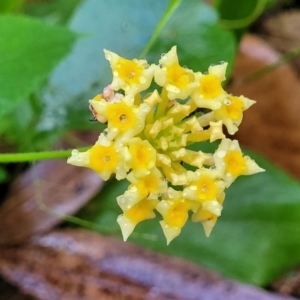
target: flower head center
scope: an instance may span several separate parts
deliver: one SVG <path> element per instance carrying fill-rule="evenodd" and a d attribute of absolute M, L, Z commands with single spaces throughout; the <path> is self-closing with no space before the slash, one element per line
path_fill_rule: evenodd
<path fill-rule="evenodd" d="M 153 214 L 153 210 L 157 202 L 145 199 L 143 199 L 132 207 L 129 210 L 124 213 L 125 216 L 133 222 L 137 223 L 148 218 Z"/>
<path fill-rule="evenodd" d="M 149 176 L 145 177 L 144 181 L 144 185 L 149 191 L 150 192 L 155 193 L 158 188 L 158 178 L 152 175 L 147 175 Z"/>
<path fill-rule="evenodd" d="M 156 152 L 154 148 L 152 147 L 148 141 L 136 141 L 136 142 L 129 145 L 129 150 L 132 156 L 132 160 L 131 165 L 132 168 L 143 168 L 147 169 L 150 167 L 154 167 L 156 159 Z"/>
<path fill-rule="evenodd" d="M 235 150 L 230 152 L 225 156 L 224 160 L 226 164 L 226 172 L 231 174 L 234 176 L 238 176 L 243 174 L 246 170 L 246 162 L 241 153 L 240 152 Z"/>
<path fill-rule="evenodd" d="M 115 127 L 120 131 L 122 132 L 127 130 L 135 126 L 137 122 L 137 119 L 132 107 L 128 106 L 126 103 L 122 102 L 118 102 L 116 103 L 112 103 L 107 109 L 107 114 L 106 112 L 108 122 L 114 127 Z"/>
<path fill-rule="evenodd" d="M 203 186 L 202 184 L 201 191 L 203 192 L 207 192 L 209 188 L 208 186 L 204 184 Z"/>
<path fill-rule="evenodd" d="M 155 175 L 151 174 L 141 179 L 137 185 L 137 187 L 140 193 L 144 194 L 146 196 L 150 193 L 151 193 L 155 194 L 157 192 L 159 185 L 158 179 Z"/>
<path fill-rule="evenodd" d="M 118 155 L 115 150 L 114 146 L 104 147 L 106 146 L 94 145 L 90 150 L 90 161 L 89 163 L 90 167 L 96 171 L 100 172 L 110 170 L 114 170 L 119 161 L 119 159 Z"/>
<path fill-rule="evenodd" d="M 123 123 L 125 123 L 127 119 L 126 115 L 125 114 L 121 114 L 119 117 L 119 120 Z"/>
<path fill-rule="evenodd" d="M 167 79 L 169 83 L 179 88 L 179 89 L 183 89 L 187 87 L 187 86 L 190 82 L 194 81 L 195 76 L 191 73 L 187 72 L 187 70 L 179 65 L 180 64 L 176 63 L 168 67 L 167 72 Z"/>
<path fill-rule="evenodd" d="M 219 78 L 212 74 L 208 74 L 201 77 L 200 82 L 199 92 L 202 93 L 205 98 L 210 98 L 208 99 L 214 98 L 220 95 L 221 94 L 223 89 L 222 88 L 221 83 Z"/>
<path fill-rule="evenodd" d="M 208 176 L 204 176 L 198 181 L 197 186 L 197 190 L 199 199 L 204 201 L 208 200 L 212 200 L 216 198 L 218 194 L 218 189 L 215 182 L 215 179 Z"/>
<path fill-rule="evenodd" d="M 182 202 L 176 203 L 170 208 L 169 212 L 165 215 L 164 219 L 166 223 L 167 224 L 172 227 L 177 227 L 182 228 L 186 222 L 188 218 L 188 210 L 189 208 L 187 202 L 183 201 Z"/>
<path fill-rule="evenodd" d="M 110 156 L 109 155 L 105 155 L 103 158 L 103 161 L 106 163 L 110 161 Z"/>
<path fill-rule="evenodd" d="M 134 71 L 131 71 L 127 76 L 128 79 L 133 79 L 136 74 Z"/>
<path fill-rule="evenodd" d="M 243 111 L 243 102 L 237 97 L 230 97 L 230 99 L 226 100 L 225 103 L 225 108 L 227 113 L 231 119 L 236 120 L 240 119 L 242 117 Z"/>
<path fill-rule="evenodd" d="M 141 73 L 142 75 L 143 70 L 144 69 L 140 66 L 134 61 L 129 60 L 122 58 L 120 58 L 118 63 L 116 67 L 119 77 L 129 84 L 139 84 Z"/>

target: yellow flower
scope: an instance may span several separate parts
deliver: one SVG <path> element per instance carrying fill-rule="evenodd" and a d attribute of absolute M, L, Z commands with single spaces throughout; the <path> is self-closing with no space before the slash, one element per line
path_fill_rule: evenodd
<path fill-rule="evenodd" d="M 239 176 L 243 174 L 247 171 L 246 159 L 243 157 L 242 153 L 238 150 L 237 150 L 228 151 L 228 152 L 223 159 L 225 163 L 225 171 L 226 175 L 228 173 L 235 177 Z"/>
<path fill-rule="evenodd" d="M 109 179 L 112 173 L 117 173 L 117 177 L 119 180 L 125 178 L 128 169 L 126 169 L 123 157 L 121 155 L 123 151 L 123 153 L 126 151 L 124 147 L 118 147 L 113 143 L 109 145 L 101 145 L 96 143 L 92 148 L 85 152 L 78 152 L 78 150 L 73 150 L 72 155 L 68 160 L 68 163 L 78 166 L 88 167 L 95 171 L 104 180 Z"/>
<path fill-rule="evenodd" d="M 243 96 L 237 97 L 229 95 L 228 95 L 222 103 L 220 108 L 216 110 L 214 110 L 214 118 L 218 120 L 222 120 L 224 124 L 227 128 L 229 134 L 233 134 L 237 132 L 238 131 L 238 127 L 242 121 L 243 116 L 243 112 L 256 102 Z"/>
<path fill-rule="evenodd" d="M 116 167 L 119 162 L 119 156 L 116 151 L 114 145 L 108 146 L 94 145 L 89 151 L 90 156 L 89 167 L 99 173 L 104 171 L 114 172 L 116 169 Z"/>
<path fill-rule="evenodd" d="M 190 183 L 184 190 L 183 194 L 185 198 L 203 203 L 207 201 L 212 201 L 216 200 L 219 195 L 224 191 L 225 187 L 224 183 L 222 179 L 222 174 L 218 171 L 213 169 L 209 169 L 203 167 L 203 168 L 199 169 L 194 172 L 188 171 L 187 176 Z"/>
<path fill-rule="evenodd" d="M 117 197 L 117 201 L 122 210 L 127 210 L 133 206 L 141 200 L 147 198 L 151 198 L 158 199 L 161 194 L 167 192 L 167 183 L 164 179 L 161 173 L 157 168 L 153 168 L 147 176 L 137 178 L 133 172 L 129 173 L 127 176 L 127 180 L 131 183 L 128 188 L 123 195 Z"/>
<path fill-rule="evenodd" d="M 240 148 L 237 140 L 223 139 L 220 144 L 214 155 L 215 165 L 218 171 L 222 172 L 224 181 L 228 188 L 236 178 L 241 175 L 250 175 L 265 171 L 261 168 L 248 156 L 243 156 L 242 152 Z"/>
<path fill-rule="evenodd" d="M 179 64 L 175 45 L 167 54 L 163 54 L 159 62 L 159 68 L 156 69 L 155 74 L 155 82 L 159 85 L 163 87 L 167 90 L 169 99 L 176 99 L 174 98 L 184 99 L 188 97 L 193 89 L 198 85 L 195 81 L 195 75 L 192 70 L 182 67 Z"/>
<path fill-rule="evenodd" d="M 138 60 L 136 59 L 130 60 L 123 58 L 112 52 L 104 50 L 105 56 L 109 62 L 113 73 L 113 80 L 111 84 L 111 88 L 115 90 L 123 89 L 126 95 L 133 97 L 138 93 L 145 90 L 150 86 L 156 67 L 155 65 L 149 65 L 146 60 Z"/>
<path fill-rule="evenodd" d="M 125 212 L 117 218 L 117 222 L 118 222 L 121 228 L 123 237 L 125 241 L 126 241 L 129 236 L 132 232 L 137 224 L 147 219 L 151 219 L 155 217 L 154 209 L 157 204 L 160 201 L 157 199 L 145 198 L 134 205 L 127 210 L 123 211 Z"/>
<path fill-rule="evenodd" d="M 189 213 L 188 215 L 189 210 L 196 210 L 199 205 L 190 201 L 185 199 L 181 191 L 177 191 L 169 187 L 167 194 L 165 196 L 166 200 L 162 200 L 157 204 L 156 208 L 163 217 L 163 219 L 160 223 L 167 240 L 168 245 L 174 238 L 180 234 L 182 228 L 185 224 L 188 219 Z"/>
<path fill-rule="evenodd" d="M 156 151 L 152 146 L 147 140 L 143 140 L 140 138 L 132 138 L 128 144 L 130 155 L 131 153 L 131 158 L 128 162 L 129 169 L 130 168 L 131 168 L 136 177 L 142 177 L 146 176 L 151 173 L 149 172 L 155 167 L 156 159 Z"/>
<path fill-rule="evenodd" d="M 91 100 L 89 101 L 91 105 L 95 111 L 99 116 L 103 116 L 108 122 L 107 133 L 111 139 L 118 138 L 122 140 L 127 140 L 131 137 L 136 135 L 142 131 L 145 125 L 145 119 L 151 108 L 149 104 L 143 103 L 139 106 L 131 104 L 131 102 L 126 96 L 116 102 L 108 102 L 103 99 L 99 100 L 101 101 Z"/>
<path fill-rule="evenodd" d="M 167 183 L 159 169 L 155 167 L 149 171 L 149 174 L 143 177 L 136 177 L 134 172 L 132 170 L 132 172 L 128 174 L 127 179 L 133 185 L 137 188 L 137 193 L 142 195 L 141 199 L 142 198 L 145 198 L 151 194 L 153 197 L 157 197 L 161 194 L 166 192 L 167 188 Z"/>
<path fill-rule="evenodd" d="M 120 102 L 116 103 L 111 103 L 111 104 L 107 106 L 106 114 L 109 125 L 110 124 L 112 128 L 117 128 L 119 132 L 123 133 L 124 132 L 129 130 L 137 125 L 137 117 L 133 110 L 133 108 L 128 105 L 124 102 Z"/>
<path fill-rule="evenodd" d="M 222 83 L 225 79 L 225 75 L 227 66 L 227 63 L 220 63 L 222 64 L 211 66 L 209 67 L 208 74 L 198 74 L 197 78 L 199 87 L 195 89 L 191 95 L 192 99 L 196 103 L 198 107 L 206 108 L 214 110 L 220 108 L 225 94 L 226 94 L 222 87 Z"/>
<path fill-rule="evenodd" d="M 198 209 L 192 216 L 192 221 L 195 222 L 201 222 L 206 236 L 209 237 L 210 234 L 216 223 L 218 218 L 221 214 L 217 212 L 211 212 L 211 210 L 207 210 L 207 206 L 206 208 L 204 204 L 198 208 Z M 222 205 L 225 197 L 225 193 L 223 191 L 217 199 L 217 202 L 215 206 L 219 205 L 222 209 Z"/>
<path fill-rule="evenodd" d="M 208 74 L 206 75 L 202 75 L 200 78 L 200 85 L 198 89 L 198 90 L 203 96 L 203 98 L 210 99 L 212 99 L 218 97 L 223 91 L 220 79 L 216 76 L 212 74 Z"/>
<path fill-rule="evenodd" d="M 246 109 L 255 102 L 243 96 L 237 97 L 227 94 L 222 87 L 225 76 L 227 63 L 210 66 L 207 74 L 193 71 L 180 65 L 174 45 L 170 51 L 162 56 L 158 65 L 150 65 L 144 60 L 128 60 L 106 50 L 105 55 L 109 62 L 113 73 L 112 83 L 90 101 L 90 109 L 95 119 L 102 123 L 107 123 L 107 127 L 100 135 L 94 146 L 85 152 L 73 151 L 68 163 L 78 166 L 91 168 L 107 181 L 113 173 L 118 180 L 126 179 L 130 183 L 124 194 L 117 197 L 117 202 L 123 213 L 117 219 L 125 241 L 130 236 L 136 225 L 144 220 L 155 217 L 155 209 L 163 216 L 160 223 L 168 244 L 179 234 L 192 213 L 192 221 L 202 223 L 205 233 L 208 237 L 222 212 L 225 191 L 238 176 L 254 174 L 263 171 L 252 159 L 243 155 L 237 141 L 225 138 L 223 131 L 224 124 L 231 135 L 236 132 Z M 221 140 L 217 151 L 209 153 L 190 150 L 189 145 L 206 141 L 212 142 Z M 153 91 L 148 91 L 153 79 L 161 87 Z"/>

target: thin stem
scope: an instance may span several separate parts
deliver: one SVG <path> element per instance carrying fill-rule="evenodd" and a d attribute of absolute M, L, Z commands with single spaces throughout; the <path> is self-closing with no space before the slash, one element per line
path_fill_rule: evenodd
<path fill-rule="evenodd" d="M 81 227 L 96 231 L 100 231 L 103 233 L 112 234 L 116 234 L 117 232 L 99 225 L 99 224 L 88 221 L 75 216 L 68 215 L 52 209 L 52 208 L 46 205 L 43 200 L 39 183 L 38 179 L 33 182 L 35 188 L 36 194 L 36 201 L 40 209 L 57 218 L 77 225 Z"/>
<path fill-rule="evenodd" d="M 50 207 L 45 204 L 42 197 L 41 190 L 37 179 L 33 182 L 37 195 L 36 200 L 37 204 L 42 211 L 44 211 L 57 218 L 70 223 L 75 224 L 81 227 L 85 228 L 105 234 L 114 235 L 119 235 L 120 231 L 119 229 L 116 229 L 103 226 L 100 224 L 88 221 L 89 220 L 82 219 L 79 217 L 68 215 L 54 210 Z M 148 240 L 157 240 L 157 236 L 155 235 L 150 234 L 136 233 L 135 232 L 131 235 L 137 237 L 141 237 Z"/>
<path fill-rule="evenodd" d="M 237 82 L 237 84 L 248 82 L 255 80 L 261 77 L 266 74 L 275 69 L 279 66 L 290 61 L 300 55 L 300 47 L 299 47 L 288 52 L 281 56 L 277 61 L 262 68 L 246 76 Z"/>
<path fill-rule="evenodd" d="M 162 100 L 158 105 L 157 110 L 155 114 L 155 118 L 157 119 L 162 116 L 163 116 L 166 110 L 167 106 L 169 102 L 168 96 L 167 95 L 167 91 L 165 87 L 162 90 L 160 97 L 162 98 Z"/>
<path fill-rule="evenodd" d="M 232 29 L 237 29 L 245 27 L 249 25 L 259 17 L 264 10 L 267 2 L 267 0 L 258 0 L 257 4 L 252 13 L 248 16 L 244 18 L 235 20 L 226 20 L 224 19 L 220 20 L 220 24 L 227 29 L 234 30 Z"/>
<path fill-rule="evenodd" d="M 40 114 L 41 110 L 41 107 L 39 102 L 35 94 L 31 94 L 31 96 L 29 98 L 29 102 L 31 106 L 32 110 L 35 114 Z"/>
<path fill-rule="evenodd" d="M 17 153 L 10 153 L 0 154 L 0 163 L 7 163 L 26 162 L 30 162 L 40 160 L 48 160 L 55 159 L 66 158 L 70 156 L 72 151 L 71 149 L 67 150 L 59 150 L 51 151 L 39 152 Z M 83 147 L 85 148 L 80 148 L 79 151 L 85 151 L 90 148 L 88 147 Z"/>
<path fill-rule="evenodd" d="M 166 11 L 161 19 L 158 23 L 155 29 L 151 38 L 146 46 L 140 55 L 140 57 L 145 57 L 146 55 L 149 51 L 158 37 L 160 33 L 180 3 L 182 1 L 178 0 L 171 0 L 169 5 Z"/>

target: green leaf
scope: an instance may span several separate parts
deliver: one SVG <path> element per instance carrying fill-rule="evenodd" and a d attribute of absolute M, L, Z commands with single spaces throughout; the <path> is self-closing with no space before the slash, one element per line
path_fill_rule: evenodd
<path fill-rule="evenodd" d="M 52 76 L 44 98 L 44 102 L 47 112 L 43 117 L 39 128 L 46 130 L 53 130 L 66 125 L 70 128 L 86 129 L 96 126 L 88 121 L 91 115 L 88 109 L 88 104 L 87 100 L 103 90 L 111 81 L 112 77 L 109 65 L 105 59 L 103 53 L 104 48 L 115 52 L 122 56 L 129 58 L 135 58 L 144 55 L 151 62 L 157 63 L 162 53 L 170 50 L 171 46 L 177 44 L 180 59 L 182 59 L 182 64 L 197 70 L 206 70 L 211 63 L 217 63 L 223 59 L 232 63 L 235 51 L 235 43 L 231 34 L 219 28 L 217 24 L 217 15 L 213 9 L 198 0 L 169 1 L 165 0 L 158 1 L 148 0 L 141 1 L 135 0 L 120 1 L 116 0 L 109 1 L 87 0 L 79 6 L 70 22 L 70 28 L 76 31 L 84 32 L 89 35 L 85 38 L 80 40 L 72 53 L 54 72 Z M 57 106 L 63 114 L 57 115 Z M 68 115 L 68 120 L 64 117 Z"/>
<path fill-rule="evenodd" d="M 209 238 L 205 238 L 201 224 L 188 222 L 180 235 L 167 247 L 158 222 L 161 218 L 160 216 L 153 220 L 143 222 L 137 226 L 134 234 L 128 239 L 140 244 L 165 253 L 183 257 L 212 269 L 226 276 L 242 281 L 262 286 L 267 284 L 284 271 L 300 262 L 300 249 L 299 245 L 300 227 L 300 185 L 264 159 L 252 153 L 250 154 L 261 167 L 265 168 L 266 172 L 251 176 L 245 176 L 238 179 L 227 191 L 223 212 Z M 119 228 L 115 218 L 122 213 L 116 203 L 116 197 L 124 192 L 128 184 L 124 181 L 119 182 L 112 180 L 100 194 L 88 204 L 86 208 L 78 215 L 82 218 L 96 223 L 101 227 L 106 227 L 113 231 Z"/>
<path fill-rule="evenodd" d="M 6 169 L 4 167 L 0 166 L 0 184 L 6 181 L 8 177 L 8 175 Z"/>
<path fill-rule="evenodd" d="M 217 15 L 215 11 L 203 2 L 196 0 L 186 0 L 181 2 L 174 12 L 166 26 L 162 30 L 154 44 L 151 48 L 149 54 L 153 61 L 158 61 L 162 53 L 168 51 L 173 45 L 177 45 L 177 51 L 181 64 L 198 71 L 206 72 L 210 64 L 216 64 L 222 61 L 227 61 L 229 65 L 227 74 L 229 77 L 235 55 L 236 47 L 235 39 L 231 32 L 225 30 L 219 27 Z"/>
<path fill-rule="evenodd" d="M 1 0 L 0 5 L 0 13 L 6 12 L 4 13 L 10 12 L 14 12 L 19 10 L 22 6 L 24 2 L 24 0 Z"/>
<path fill-rule="evenodd" d="M 43 99 L 45 107 L 45 113 L 42 118 L 39 128 L 46 131 L 55 130 L 60 127 L 68 126 L 72 128 L 82 129 L 95 128 L 97 124 L 89 122 L 91 114 L 88 108 L 88 100 L 110 83 L 112 78 L 111 71 L 108 62 L 104 59 L 103 48 L 108 49 L 128 58 L 138 57 L 145 46 L 168 5 L 168 0 L 155 1 L 149 0 L 128 0 L 124 1 L 114 0 L 109 1 L 85 0 L 77 9 L 69 24 L 71 30 L 86 33 L 86 37 L 80 40 L 71 54 L 56 68 L 51 77 Z M 56 113 L 59 107 L 60 114 Z"/>
<path fill-rule="evenodd" d="M 263 6 L 264 7 L 266 0 L 256 0 L 240 1 L 238 4 L 236 1 L 232 0 L 217 0 L 215 4 L 216 8 L 217 8 L 220 15 L 221 21 L 222 19 L 229 20 L 238 20 L 247 18 L 252 15 L 255 10 L 255 9 L 259 4 Z M 249 22 L 248 24 L 244 24 L 244 26 L 242 27 L 249 25 Z M 235 9 L 232 8 L 237 8 Z"/>
<path fill-rule="evenodd" d="M 24 8 L 24 12 L 29 15 L 47 20 L 49 22 L 57 24 L 66 24 L 72 15 L 74 11 L 79 4 L 83 0 L 53 0 L 49 1 L 34 1 L 26 2 Z"/>
<path fill-rule="evenodd" d="M 0 15 L 0 113 L 0 117 L 12 110 L 32 93 L 36 91 L 43 84 L 49 73 L 63 57 L 69 52 L 74 41 L 75 41 L 76 35 L 63 27 L 51 26 L 44 22 L 23 16 Z"/>
<path fill-rule="evenodd" d="M 216 0 L 214 4 L 220 16 L 220 22 L 223 27 L 229 29 L 233 31 L 238 39 L 244 34 L 249 26 L 256 21 L 257 18 L 269 7 L 274 4 L 275 0 L 250 0 L 246 1 L 224 0 Z"/>

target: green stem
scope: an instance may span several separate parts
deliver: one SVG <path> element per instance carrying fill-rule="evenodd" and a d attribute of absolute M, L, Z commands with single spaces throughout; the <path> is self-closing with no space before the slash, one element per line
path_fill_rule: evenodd
<path fill-rule="evenodd" d="M 238 82 L 239 83 L 249 82 L 257 79 L 261 77 L 266 74 L 275 69 L 281 65 L 286 63 L 290 61 L 299 56 L 300 56 L 300 47 L 299 47 L 288 52 L 281 56 L 278 60 L 271 64 L 267 65 L 264 67 L 252 73 L 247 75 Z"/>
<path fill-rule="evenodd" d="M 35 94 L 32 94 L 29 98 L 29 102 L 31 106 L 32 110 L 33 111 L 35 115 L 39 115 L 41 112 L 42 108 L 40 104 L 38 99 Z"/>
<path fill-rule="evenodd" d="M 165 87 L 164 87 L 161 92 L 160 96 L 162 99 L 162 100 L 158 105 L 155 115 L 156 120 L 157 119 L 164 115 L 166 113 L 166 109 L 169 102 L 170 101 L 167 95 L 167 91 Z"/>
<path fill-rule="evenodd" d="M 149 51 L 158 37 L 160 33 L 172 15 L 174 11 L 178 6 L 180 4 L 181 0 L 171 0 L 169 5 L 160 21 L 158 23 L 155 29 L 151 38 L 146 46 L 140 55 L 142 58 L 146 56 L 146 55 Z"/>
<path fill-rule="evenodd" d="M 221 19 L 220 22 L 221 26 L 229 30 L 238 29 L 245 27 L 251 24 L 252 23 L 261 15 L 265 8 L 267 1 L 265 0 L 258 0 L 257 4 L 252 13 L 252 14 L 246 17 L 241 19 L 233 20 L 227 19 L 229 20 L 223 19 Z"/>
<path fill-rule="evenodd" d="M 59 150 L 51 151 L 39 152 L 17 153 L 10 153 L 0 154 L 0 163 L 7 163 L 26 162 L 30 162 L 40 160 L 46 160 L 55 159 L 66 158 L 70 156 L 72 151 L 71 149 L 67 150 Z M 85 151 L 90 148 L 88 147 L 83 147 L 85 148 L 80 148 L 79 151 Z"/>

